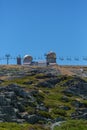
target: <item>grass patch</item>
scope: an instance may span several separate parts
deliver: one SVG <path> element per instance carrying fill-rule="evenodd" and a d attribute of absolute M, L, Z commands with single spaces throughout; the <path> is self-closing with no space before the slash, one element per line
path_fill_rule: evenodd
<path fill-rule="evenodd" d="M 87 121 L 85 120 L 70 120 L 62 124 L 60 125 L 62 126 L 57 126 L 53 129 L 56 130 L 87 130 Z"/>
<path fill-rule="evenodd" d="M 46 128 L 42 126 L 37 124 L 38 125 L 25 124 L 9 123 L 0 123 L 0 130 L 49 130 L 49 128 Z"/>

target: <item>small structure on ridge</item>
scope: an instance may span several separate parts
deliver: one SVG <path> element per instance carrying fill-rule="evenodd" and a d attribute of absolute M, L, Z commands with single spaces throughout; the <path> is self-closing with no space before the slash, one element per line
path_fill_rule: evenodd
<path fill-rule="evenodd" d="M 17 58 L 17 65 L 21 65 L 21 57 L 20 54 Z"/>
<path fill-rule="evenodd" d="M 32 61 L 33 61 L 33 57 L 29 55 L 25 55 L 23 59 L 23 64 L 26 65 L 31 65 Z"/>
<path fill-rule="evenodd" d="M 47 53 L 46 56 L 46 61 L 47 65 L 54 64 L 56 64 L 56 58 L 57 60 L 56 55 L 56 53 L 51 51 Z"/>

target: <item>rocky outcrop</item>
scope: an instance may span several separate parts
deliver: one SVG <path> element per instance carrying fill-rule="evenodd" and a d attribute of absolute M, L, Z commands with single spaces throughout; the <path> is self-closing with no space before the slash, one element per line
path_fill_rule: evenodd
<path fill-rule="evenodd" d="M 46 123 L 48 122 L 55 123 L 59 121 L 62 121 L 68 117 L 72 119 L 87 119 L 87 105 L 79 100 L 75 100 L 75 97 L 78 98 L 80 97 L 82 100 L 87 99 L 87 82 L 81 78 L 76 76 L 72 76 L 60 75 L 61 74 L 59 70 L 53 69 L 48 67 L 40 68 L 28 68 L 24 70 L 21 69 L 20 71 L 16 70 L 17 71 L 9 70 L 3 70 L 2 76 L 3 75 L 4 76 L 6 74 L 8 78 L 6 80 L 8 79 L 9 81 L 0 80 L 0 86 L 4 85 L 6 83 L 14 83 L 4 87 L 0 87 L 0 122 L 16 122 L 20 123 L 27 122 L 32 124 L 37 123 Z M 25 88 L 21 87 L 25 85 Z M 15 77 L 16 78 L 18 79 L 16 81 Z M 21 85 L 16 85 L 19 84 Z"/>
<path fill-rule="evenodd" d="M 69 80 L 62 85 L 64 86 L 68 86 L 66 87 L 68 88 L 63 91 L 65 94 L 66 96 L 68 94 L 75 95 L 79 96 L 85 99 L 87 99 L 87 82 L 82 79 L 78 77 L 76 77 L 74 78 L 70 80 Z"/>
<path fill-rule="evenodd" d="M 67 77 L 65 76 L 57 77 L 59 76 L 54 76 L 52 77 L 47 79 L 43 81 L 41 81 L 35 86 L 38 87 L 44 87 L 51 88 L 55 87 L 55 85 L 67 79 Z"/>
<path fill-rule="evenodd" d="M 73 85 L 64 91 L 65 94 L 70 94 L 79 96 L 85 99 L 87 99 L 87 83 L 79 83 L 75 85 Z"/>
<path fill-rule="evenodd" d="M 21 87 L 15 84 L 11 84 L 8 86 L 4 87 L 0 87 L 0 122 L 21 122 L 19 123 L 24 122 L 28 122 L 34 124 L 32 123 L 36 123 L 40 120 L 44 121 L 48 120 L 47 118 L 40 116 L 41 115 L 37 113 L 38 110 L 47 111 L 49 110 L 44 106 L 44 105 L 42 101 L 42 100 L 41 96 L 40 96 L 38 91 L 36 90 L 29 91 L 25 91 L 24 88 Z M 32 108 L 30 109 L 34 109 L 34 112 L 32 113 L 27 112 L 27 108 L 30 107 Z M 40 98 L 40 101 L 37 100 Z M 42 105 L 41 103 L 42 102 Z"/>

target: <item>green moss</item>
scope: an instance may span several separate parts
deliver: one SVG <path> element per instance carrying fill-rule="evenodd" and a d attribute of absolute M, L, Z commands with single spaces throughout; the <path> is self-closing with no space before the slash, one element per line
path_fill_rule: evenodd
<path fill-rule="evenodd" d="M 70 120 L 62 124 L 60 125 L 62 126 L 57 126 L 53 129 L 56 130 L 87 130 L 87 121 L 85 120 Z"/>
<path fill-rule="evenodd" d="M 46 128 L 41 125 L 36 124 L 38 125 L 25 124 L 9 123 L 0 123 L 0 130 L 32 130 L 30 129 L 35 130 L 49 130 L 48 126 L 47 128 Z"/>
<path fill-rule="evenodd" d="M 0 130 L 27 130 L 28 125 L 25 124 L 19 125 L 15 123 L 0 123 Z"/>
<path fill-rule="evenodd" d="M 29 113 L 27 114 L 34 114 L 35 112 L 35 108 L 30 106 L 27 106 L 25 110 Z"/>

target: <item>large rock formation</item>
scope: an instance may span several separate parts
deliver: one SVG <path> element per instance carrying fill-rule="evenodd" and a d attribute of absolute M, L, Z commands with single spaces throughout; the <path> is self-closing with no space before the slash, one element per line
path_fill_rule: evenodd
<path fill-rule="evenodd" d="M 0 87 L 0 122 L 6 122 L 4 121 L 11 122 L 26 122 L 26 121 L 30 123 L 36 123 L 40 120 L 46 121 L 47 120 L 46 118 L 39 115 L 36 111 L 39 109 L 47 111 L 47 110 L 44 105 L 42 107 L 41 103 L 38 102 L 37 97 L 39 97 L 39 95 L 38 91 L 33 90 L 29 92 L 30 91 L 26 91 L 21 87 L 17 85 L 13 84 L 10 85 L 5 87 Z M 34 108 L 34 112 L 28 113 L 26 109 L 28 109 L 26 108 L 30 106 L 32 110 L 32 108 Z"/>

